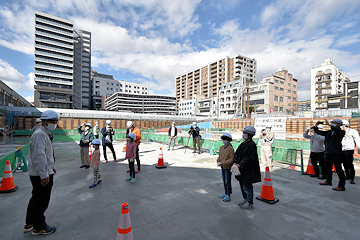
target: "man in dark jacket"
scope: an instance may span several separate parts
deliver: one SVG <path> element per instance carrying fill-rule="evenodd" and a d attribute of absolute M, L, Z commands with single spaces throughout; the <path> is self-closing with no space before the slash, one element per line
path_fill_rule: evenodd
<path fill-rule="evenodd" d="M 112 137 L 115 133 L 112 127 L 111 126 L 111 120 L 107 120 L 106 122 L 106 126 L 102 128 L 101 132 L 103 136 L 102 139 L 103 152 L 104 156 L 106 162 L 108 162 L 106 151 L 106 147 L 109 147 L 113 155 L 114 161 L 115 162 L 117 162 L 116 158 L 116 154 L 112 143 L 113 141 L 113 137 Z"/>
<path fill-rule="evenodd" d="M 82 165 L 81 164 L 80 168 L 84 168 L 84 166 L 87 170 L 90 166 L 89 149 L 89 143 L 91 143 L 94 138 L 94 136 L 92 132 L 90 130 L 92 127 L 93 126 L 89 123 L 84 122 L 82 125 L 78 126 L 77 130 L 81 136 L 79 144 L 80 148 L 80 152 Z M 85 130 L 82 130 L 82 128 L 85 124 Z"/>
<path fill-rule="evenodd" d="M 242 193 L 244 200 L 238 204 L 242 208 L 247 210 L 249 209 L 253 209 L 253 183 L 261 182 L 261 176 L 258 156 L 257 151 L 257 147 L 255 143 L 252 139 L 256 132 L 255 128 L 251 126 L 248 126 L 243 129 L 243 138 L 244 140 L 237 149 L 235 153 L 233 161 L 235 165 L 239 167 L 241 175 L 235 177 L 239 180 Z"/>
<path fill-rule="evenodd" d="M 193 122 L 193 127 L 192 125 L 188 133 L 192 135 L 193 139 L 193 145 L 194 149 L 193 153 L 196 153 L 196 146 L 197 144 L 198 148 L 199 153 L 198 151 L 199 155 L 201 153 L 200 148 L 200 129 L 201 128 L 197 127 L 196 122 Z"/>
<path fill-rule="evenodd" d="M 342 120 L 338 119 L 331 120 L 331 126 L 327 120 L 325 120 L 326 125 L 330 126 L 332 130 L 325 131 L 321 131 L 318 129 L 319 121 L 314 127 L 314 132 L 319 135 L 325 136 L 325 150 L 326 172 L 326 181 L 318 184 L 323 185 L 332 185 L 332 163 L 334 163 L 339 179 L 338 187 L 333 188 L 333 190 L 338 191 L 345 191 L 345 175 L 341 165 L 342 161 L 342 140 L 346 132 L 339 127 L 342 125 Z"/>
<path fill-rule="evenodd" d="M 171 142 L 173 142 L 173 146 L 172 149 L 174 152 L 174 148 L 177 137 L 177 128 L 175 126 L 175 122 L 173 122 L 171 127 L 170 127 L 168 132 L 169 140 L 168 147 L 168 151 L 170 150 Z"/>

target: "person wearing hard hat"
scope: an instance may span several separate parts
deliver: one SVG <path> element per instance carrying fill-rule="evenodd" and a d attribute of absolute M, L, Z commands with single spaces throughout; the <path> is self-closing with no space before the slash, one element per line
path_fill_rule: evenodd
<path fill-rule="evenodd" d="M 37 118 L 36 121 L 36 125 L 30 130 L 33 132 L 35 132 L 42 124 L 42 122 L 40 118 Z"/>
<path fill-rule="evenodd" d="M 177 128 L 175 127 L 175 123 L 174 121 L 168 131 L 169 140 L 168 145 L 168 151 L 170 150 L 171 142 L 173 142 L 173 146 L 172 150 L 174 151 L 174 148 L 177 137 Z"/>
<path fill-rule="evenodd" d="M 42 113 L 40 118 L 42 121 L 42 125 L 32 135 L 30 139 L 28 158 L 27 156 L 28 164 L 28 169 L 31 182 L 33 188 L 32 191 L 32 196 L 27 207 L 26 222 L 24 229 L 24 232 L 28 232 L 32 231 L 32 235 L 44 235 L 54 233 L 57 227 L 47 225 L 44 214 L 49 205 L 52 187 L 53 185 L 53 177 L 56 173 L 54 153 L 52 143 L 52 135 L 50 131 L 55 130 L 60 119 L 60 118 L 56 112 L 52 110 L 47 110 Z"/>
<path fill-rule="evenodd" d="M 261 147 L 261 163 L 266 166 L 270 167 L 272 170 L 272 145 L 275 139 L 275 135 L 271 130 L 271 125 L 267 125 L 265 129 L 261 131 L 259 138 L 260 139 L 262 144 Z"/>
<path fill-rule="evenodd" d="M 127 122 L 127 126 L 128 128 L 130 133 L 134 133 L 136 135 L 136 139 L 134 141 L 137 145 L 136 152 L 136 156 L 137 168 L 136 173 L 140 173 L 141 171 L 139 155 L 139 148 L 141 137 L 141 132 L 139 128 L 137 127 L 135 127 L 134 122 L 130 121 Z M 130 164 L 129 167 L 130 169 Z"/>
<path fill-rule="evenodd" d="M 94 148 L 94 150 L 92 154 L 91 163 L 91 167 L 93 168 L 94 180 L 93 184 L 92 184 L 88 187 L 91 188 L 95 187 L 102 182 L 102 180 L 101 175 L 99 171 L 100 165 L 100 155 L 101 157 L 99 146 L 100 148 L 101 143 L 99 139 L 95 139 L 91 141 Z"/>
<path fill-rule="evenodd" d="M 98 122 L 95 122 L 95 125 L 93 129 L 93 133 L 95 138 L 98 139 L 99 139 L 99 135 L 100 131 L 99 124 Z"/>
<path fill-rule="evenodd" d="M 348 120 L 343 120 L 343 130 L 345 131 L 345 135 L 342 140 L 342 146 L 343 158 L 343 163 L 345 170 L 346 179 L 349 180 L 351 184 L 355 184 L 354 179 L 355 175 L 355 171 L 353 163 L 354 157 L 354 153 L 355 147 L 358 147 L 358 151 L 360 147 L 360 139 L 358 131 L 354 129 L 350 128 L 350 124 Z"/>
<path fill-rule="evenodd" d="M 255 128 L 251 126 L 247 126 L 243 129 L 243 133 L 242 137 L 244 140 L 237 149 L 235 153 L 233 161 L 235 166 L 239 168 L 241 174 L 235 177 L 240 183 L 241 192 L 244 200 L 238 204 L 243 209 L 247 210 L 254 209 L 253 202 L 253 183 L 261 182 L 261 176 L 258 156 L 257 151 L 257 147 L 255 143 L 252 139 L 256 132 Z"/>
<path fill-rule="evenodd" d="M 200 144 L 200 129 L 197 125 L 196 122 L 193 122 L 193 124 L 188 132 L 190 136 L 191 134 L 193 138 L 193 145 L 194 149 L 193 153 L 196 153 L 196 144 L 198 147 L 198 154 L 202 153 L 201 152 L 200 149 L 201 151 Z"/>
<path fill-rule="evenodd" d="M 115 133 L 112 127 L 111 126 L 111 120 L 107 120 L 106 122 L 106 126 L 102 128 L 101 132 L 103 136 L 102 139 L 103 152 L 106 163 L 108 162 L 108 160 L 106 152 L 106 147 L 109 147 L 110 151 L 111 150 L 114 160 L 114 162 L 117 162 L 116 155 L 113 145 L 113 139 L 112 137 Z"/>
<path fill-rule="evenodd" d="M 330 126 L 332 130 L 324 131 L 320 131 L 318 127 L 319 122 L 315 124 L 314 128 L 314 132 L 320 135 L 325 136 L 325 152 L 326 174 L 326 181 L 318 184 L 323 185 L 332 185 L 332 165 L 334 163 L 337 174 L 339 178 L 339 182 L 338 187 L 333 188 L 333 190 L 338 191 L 345 191 L 345 176 L 341 164 L 343 160 L 342 151 L 342 140 L 346 132 L 339 127 L 342 125 L 342 120 L 338 119 L 331 120 L 331 126 L 325 118 L 326 125 Z"/>
<path fill-rule="evenodd" d="M 219 154 L 217 161 L 218 166 L 221 167 L 223 183 L 225 191 L 224 194 L 219 195 L 219 199 L 220 198 L 225 202 L 227 202 L 231 200 L 232 189 L 231 182 L 231 172 L 230 170 L 233 164 L 234 152 L 233 146 L 231 145 L 232 137 L 229 133 L 225 133 L 221 136 L 222 142 L 223 140 L 223 145 L 220 147 Z"/>
<path fill-rule="evenodd" d="M 325 179 L 325 172 L 326 172 L 324 156 L 325 148 L 325 137 L 314 133 L 313 127 L 308 127 L 306 131 L 304 132 L 303 137 L 309 139 L 310 139 L 310 152 L 311 150 L 310 156 L 311 162 L 313 166 L 315 174 L 314 175 L 310 175 L 310 177 L 316 177 L 320 179 Z M 323 129 L 323 125 L 319 124 L 317 129 L 321 130 Z M 319 175 L 319 170 L 318 161 L 321 168 L 322 175 Z"/>
<path fill-rule="evenodd" d="M 89 143 L 91 143 L 94 138 L 93 134 L 90 130 L 92 127 L 93 126 L 89 123 L 84 122 L 82 125 L 78 126 L 77 130 L 81 136 L 79 144 L 80 148 L 81 161 L 82 165 L 81 164 L 80 168 L 84 168 L 88 169 L 90 166 L 89 147 Z M 82 130 L 82 128 L 84 125 L 86 129 Z"/>

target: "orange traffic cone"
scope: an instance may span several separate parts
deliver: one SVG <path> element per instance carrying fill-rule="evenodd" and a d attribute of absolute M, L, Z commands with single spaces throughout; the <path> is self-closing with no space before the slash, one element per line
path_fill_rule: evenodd
<path fill-rule="evenodd" d="M 158 160 L 158 164 L 154 166 L 157 168 L 166 168 L 166 166 L 164 164 L 163 155 L 162 148 L 160 148 Z"/>
<path fill-rule="evenodd" d="M 92 153 L 92 147 L 90 143 L 89 146 L 89 157 L 91 163 Z"/>
<path fill-rule="evenodd" d="M 18 186 L 15 186 L 12 174 L 11 166 L 10 164 L 10 160 L 6 160 L 3 177 L 2 183 L 0 187 L 0 193 L 6 193 L 15 192 L 18 188 Z"/>
<path fill-rule="evenodd" d="M 133 240 L 132 228 L 129 214 L 128 203 L 124 202 L 122 205 L 120 219 L 118 227 L 118 231 L 117 235 L 116 240 Z"/>
<path fill-rule="evenodd" d="M 355 145 L 355 149 L 353 157 L 356 158 L 360 158 L 360 155 L 358 151 L 358 147 L 356 146 Z"/>
<path fill-rule="evenodd" d="M 123 152 L 126 152 L 127 145 L 127 141 L 125 138 L 123 148 Z"/>
<path fill-rule="evenodd" d="M 332 172 L 336 172 L 336 169 L 334 164 L 332 164 Z"/>
<path fill-rule="evenodd" d="M 306 172 L 305 174 L 308 175 L 314 175 L 315 173 L 314 168 L 311 162 L 311 157 L 309 157 L 309 160 Z"/>
<path fill-rule="evenodd" d="M 264 174 L 264 179 L 262 187 L 261 194 L 258 198 L 257 196 L 256 199 L 263 201 L 270 204 L 273 204 L 279 201 L 279 199 L 276 199 L 274 196 L 273 190 L 270 173 L 269 168 L 270 167 L 266 167 L 265 176 Z"/>

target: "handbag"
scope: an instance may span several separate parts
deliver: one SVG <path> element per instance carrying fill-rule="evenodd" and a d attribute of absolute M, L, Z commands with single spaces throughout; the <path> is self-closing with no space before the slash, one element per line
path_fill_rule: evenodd
<path fill-rule="evenodd" d="M 241 174 L 239 168 L 235 165 L 233 164 L 230 170 L 235 176 L 236 178 L 236 176 L 240 176 Z"/>

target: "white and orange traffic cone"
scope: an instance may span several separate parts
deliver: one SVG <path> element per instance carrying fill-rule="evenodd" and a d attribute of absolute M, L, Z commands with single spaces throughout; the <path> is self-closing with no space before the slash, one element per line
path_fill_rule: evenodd
<path fill-rule="evenodd" d="M 123 148 L 123 152 L 126 152 L 127 146 L 127 139 L 125 139 L 124 142 Z"/>
<path fill-rule="evenodd" d="M 91 163 L 92 153 L 92 147 L 90 143 L 89 146 L 89 157 Z"/>
<path fill-rule="evenodd" d="M 274 196 L 272 184 L 271 179 L 270 170 L 269 172 L 269 167 L 266 167 L 265 176 L 264 174 L 264 179 L 262 187 L 261 194 L 258 198 L 257 196 L 256 199 L 263 201 L 270 204 L 273 204 L 279 201 L 279 199 L 276 199 Z"/>
<path fill-rule="evenodd" d="M 124 202 L 122 205 L 121 213 L 119 222 L 116 240 L 133 240 L 132 228 L 129 214 L 128 203 Z"/>
<path fill-rule="evenodd" d="M 309 157 L 309 160 L 306 172 L 305 174 L 308 175 L 315 175 L 314 167 L 313 166 L 311 162 L 311 157 Z"/>
<path fill-rule="evenodd" d="M 154 166 L 157 168 L 166 168 L 165 163 L 164 165 L 163 153 L 162 148 L 160 148 L 158 160 L 158 164 Z"/>
<path fill-rule="evenodd" d="M 13 178 L 12 173 L 11 167 L 10 160 L 6 160 L 3 177 L 2 183 L 0 187 L 0 193 L 6 193 L 15 192 L 18 188 L 18 186 L 15 186 Z"/>

